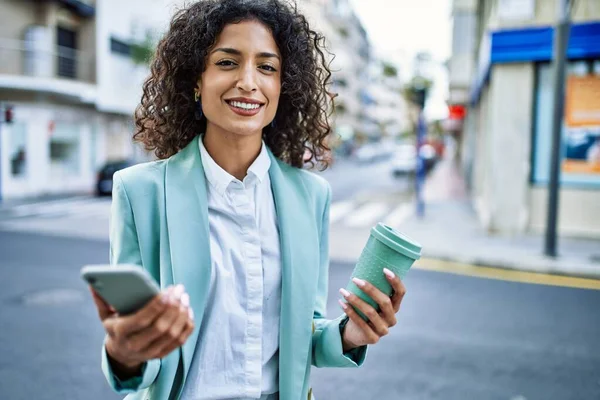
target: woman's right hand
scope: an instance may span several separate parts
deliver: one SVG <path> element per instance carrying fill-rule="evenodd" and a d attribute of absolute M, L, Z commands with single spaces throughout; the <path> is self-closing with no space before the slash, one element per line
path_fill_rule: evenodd
<path fill-rule="evenodd" d="M 115 374 L 121 378 L 134 376 L 138 374 L 144 362 L 153 359 L 162 358 L 183 345 L 194 329 L 193 312 L 189 304 L 189 296 L 182 285 L 178 285 L 167 288 L 136 313 L 125 316 L 121 316 L 92 290 L 93 297 L 101 320 L 107 335 L 105 347 Z"/>

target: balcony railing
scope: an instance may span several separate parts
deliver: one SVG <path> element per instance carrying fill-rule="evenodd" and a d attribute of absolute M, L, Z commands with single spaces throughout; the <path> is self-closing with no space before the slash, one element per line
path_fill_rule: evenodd
<path fill-rule="evenodd" d="M 90 83 L 95 83 L 95 64 L 94 53 L 81 51 L 70 48 L 58 46 L 51 48 L 42 47 L 33 42 L 18 40 L 0 39 L 0 74 L 38 77 L 43 78 L 54 78 L 74 80 Z"/>

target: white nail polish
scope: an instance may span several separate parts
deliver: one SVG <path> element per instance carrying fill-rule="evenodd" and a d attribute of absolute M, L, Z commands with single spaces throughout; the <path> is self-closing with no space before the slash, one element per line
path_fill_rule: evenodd
<path fill-rule="evenodd" d="M 181 297 L 181 302 L 184 306 L 188 307 L 190 302 L 189 295 L 190 294 L 184 293 Z"/>

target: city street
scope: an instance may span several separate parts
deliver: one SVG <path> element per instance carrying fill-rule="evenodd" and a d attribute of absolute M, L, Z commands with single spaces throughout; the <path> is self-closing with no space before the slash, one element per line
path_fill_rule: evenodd
<path fill-rule="evenodd" d="M 360 370 L 314 369 L 313 381 L 315 396 L 320 400 L 363 399 L 367 400 L 428 399 L 488 399 L 517 400 L 540 399 L 600 399 L 600 291 L 537 285 L 482 279 L 413 269 L 405 280 L 408 291 L 400 313 L 398 326 L 377 345 L 371 348 L 365 366 Z M 0 398 L 12 400 L 29 399 L 116 399 L 121 397 L 112 394 L 100 371 L 100 349 L 103 333 L 86 288 L 79 276 L 79 268 L 86 263 L 105 263 L 109 257 L 106 230 L 109 200 L 81 198 L 0 211 L 0 301 L 2 305 L 0 339 Z M 338 218 L 333 224 L 372 224 L 371 218 L 387 218 L 387 212 L 394 213 L 394 204 L 381 213 L 384 206 L 372 207 L 366 202 L 357 210 L 371 209 L 357 220 L 352 210 L 341 207 L 369 190 L 382 194 L 395 192 L 408 182 L 388 177 L 386 162 L 358 167 L 345 160 L 346 167 L 330 170 L 324 175 L 332 182 Z M 329 317 L 339 316 L 338 289 L 346 284 L 353 265 L 333 262 L 330 271 Z"/>
<path fill-rule="evenodd" d="M 136 241 L 119 247 L 141 247 L 143 267 L 164 272 L 164 255 L 178 243 L 174 265 L 197 257 L 199 219 L 193 209 L 210 206 L 211 254 L 223 253 L 223 274 L 212 275 L 211 290 L 250 305 L 256 298 L 254 278 L 265 279 L 265 300 L 278 273 L 267 256 L 277 254 L 277 237 L 281 231 L 284 272 L 293 265 L 292 304 L 328 283 L 327 319 L 343 316 L 341 300 L 359 258 L 359 277 L 374 283 L 372 267 L 411 268 L 402 278 L 407 290 L 394 327 L 369 350 L 362 368 L 312 368 L 310 400 L 600 400 L 600 0 L 290 0 L 70 0 L 46 1 L 0 0 L 0 400 L 119 400 L 100 370 L 105 333 L 81 270 L 84 265 L 110 263 L 111 193 L 114 188 L 133 205 L 127 226 L 135 225 Z M 237 334 L 219 325 L 213 330 L 231 346 L 216 346 L 201 338 L 207 351 L 193 358 L 204 378 L 194 399 L 259 395 L 212 361 L 251 360 L 251 346 L 239 351 Z M 301 400 L 301 371 L 309 371 L 311 356 L 302 367 L 286 360 L 285 346 L 310 351 L 299 333 L 303 329 L 281 329 L 280 400 Z M 290 165 L 261 174 L 260 141 L 275 155 L 293 165 L 311 164 L 323 148 L 331 163 L 327 170 L 309 169 L 330 183 L 331 195 L 327 202 L 315 194 L 323 184 L 299 178 Z M 319 252 L 316 226 L 328 228 L 329 280 L 321 285 L 297 285 L 318 269 Z M 197 325 L 210 328 L 210 314 L 241 321 L 235 307 L 198 309 L 206 306 L 190 296 Z M 203 195 L 198 146 L 210 155 L 205 201 L 190 201 L 190 196 Z M 209 281 L 193 267 L 174 277 L 190 290 Z M 238 177 L 253 171 L 260 185 L 243 190 L 223 172 Z M 163 379 L 133 397 L 155 400 L 163 394 Z M 161 378 L 175 377 L 173 388 L 179 386 L 182 366 L 162 364 Z M 129 171 L 120 190 L 116 172 L 158 158 L 158 163 Z M 113 239 L 121 242 L 122 215 L 113 218 Z M 258 275 L 251 269 L 252 260 L 268 260 L 257 267 Z M 305 301 L 306 317 L 309 323 L 313 305 Z M 246 333 L 254 332 L 251 315 L 246 321 Z M 206 374 L 211 369 L 222 375 L 221 382 Z M 232 252 L 243 256 L 241 271 Z M 270 181 L 276 197 L 268 195 Z"/>

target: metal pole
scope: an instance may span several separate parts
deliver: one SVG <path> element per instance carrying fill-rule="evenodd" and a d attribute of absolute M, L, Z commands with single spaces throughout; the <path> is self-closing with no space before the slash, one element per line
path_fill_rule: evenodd
<path fill-rule="evenodd" d="M 416 197 L 417 215 L 419 218 L 423 218 L 425 214 L 425 209 L 424 194 L 423 192 L 426 175 L 425 161 L 422 156 L 421 148 L 425 142 L 427 127 L 423 110 L 421 107 L 419 114 L 417 128 L 417 166 L 415 178 L 416 188 Z"/>
<path fill-rule="evenodd" d="M 0 103 L 0 114 L 1 112 L 0 119 L 0 204 L 2 203 L 3 199 L 2 194 L 3 196 L 2 187 L 2 150 L 3 152 L 2 143 L 2 131 L 5 115 L 4 105 Z"/>
<path fill-rule="evenodd" d="M 564 95 L 566 54 L 568 45 L 570 25 L 570 0 L 559 0 L 558 21 L 554 35 L 553 78 L 554 86 L 553 101 L 552 142 L 550 176 L 548 188 L 548 198 L 547 221 L 544 252 L 546 256 L 556 257 L 557 253 L 556 249 L 557 245 L 557 224 L 559 205 L 560 179 L 561 159 L 561 143 L 564 108 Z"/>

